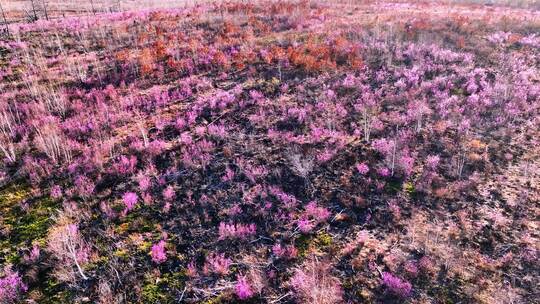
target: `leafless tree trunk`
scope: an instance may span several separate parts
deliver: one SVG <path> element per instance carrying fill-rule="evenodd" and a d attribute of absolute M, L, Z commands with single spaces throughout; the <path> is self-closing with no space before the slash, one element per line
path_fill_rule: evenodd
<path fill-rule="evenodd" d="M 47 4 L 46 0 L 42 0 L 42 4 L 43 10 L 46 20 L 49 20 L 48 12 L 47 8 L 48 4 Z"/>
<path fill-rule="evenodd" d="M 5 27 L 5 31 L 8 36 L 10 36 L 9 28 L 6 16 L 3 8 L 1 2 L 0 4 L 0 12 L 2 16 L 3 22 Z"/>
<path fill-rule="evenodd" d="M 88 276 L 84 272 L 83 267 L 83 263 L 87 263 L 86 257 L 89 252 L 89 246 L 80 235 L 77 224 L 63 223 L 59 226 L 52 227 L 48 237 L 48 250 L 58 259 L 58 263 L 56 266 L 58 278 L 63 281 L 77 282 L 77 272 L 83 280 L 89 280 Z"/>
<path fill-rule="evenodd" d="M 36 5 L 34 0 L 30 0 L 32 9 L 33 17 L 33 21 L 39 20 L 38 19 L 37 11 L 36 9 Z"/>
<path fill-rule="evenodd" d="M 95 16 L 96 12 L 94 7 L 94 3 L 93 0 L 90 0 L 92 11 L 92 12 Z"/>
<path fill-rule="evenodd" d="M 67 238 L 67 242 L 66 246 L 70 255 L 74 262 L 79 273 L 84 280 L 88 280 L 88 278 L 84 273 L 78 261 L 77 252 L 77 246 L 78 244 L 74 242 L 74 240 L 77 236 L 73 235 L 73 233 L 69 232 L 70 236 Z"/>

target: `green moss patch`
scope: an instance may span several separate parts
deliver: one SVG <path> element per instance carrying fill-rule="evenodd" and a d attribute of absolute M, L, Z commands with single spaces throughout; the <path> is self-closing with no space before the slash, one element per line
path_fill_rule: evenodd
<path fill-rule="evenodd" d="M 152 274 L 147 274 L 145 277 L 144 283 L 141 294 L 141 299 L 143 303 L 174 303 L 175 294 L 182 290 L 187 278 L 185 272 L 181 271 L 182 272 L 168 273 L 158 277 Z"/>
<path fill-rule="evenodd" d="M 59 207 L 57 202 L 48 197 L 33 198 L 30 189 L 28 185 L 15 183 L 0 190 L 0 227 L 5 237 L 0 243 L 0 251 L 4 257 L 4 261 L 10 263 L 18 263 L 20 259 L 19 249 L 31 247 L 32 243 L 37 242 L 44 245 L 46 236 L 49 228 L 53 221 L 52 216 Z M 22 208 L 22 204 L 28 200 L 27 207 Z"/>

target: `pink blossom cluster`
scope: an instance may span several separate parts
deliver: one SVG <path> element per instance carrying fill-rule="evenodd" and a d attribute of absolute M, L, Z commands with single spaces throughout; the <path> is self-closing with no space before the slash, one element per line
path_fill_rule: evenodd
<path fill-rule="evenodd" d="M 137 194 L 133 192 L 127 192 L 123 195 L 122 199 L 125 206 L 125 210 L 124 208 L 125 213 L 126 213 L 134 209 L 136 204 L 137 204 L 138 198 Z"/>
<path fill-rule="evenodd" d="M 252 288 L 247 280 L 246 276 L 242 276 L 238 275 L 237 280 L 235 287 L 235 292 L 236 294 L 240 300 L 245 300 L 250 298 L 253 297 L 254 293 L 252 289 Z"/>
<path fill-rule="evenodd" d="M 252 224 L 230 223 L 221 222 L 219 226 L 219 232 L 218 230 L 220 240 L 229 239 L 246 239 L 256 234 L 256 226 L 253 222 Z"/>
<path fill-rule="evenodd" d="M 0 278 L 0 302 L 5 303 L 15 303 L 19 298 L 21 294 L 27 292 L 27 285 L 23 282 L 21 276 L 20 278 L 19 273 L 15 272 L 8 268 L 4 268 L 4 276 Z"/>
<path fill-rule="evenodd" d="M 304 211 L 301 215 L 299 220 L 297 222 L 298 227 L 301 232 L 306 233 L 310 232 L 319 224 L 326 221 L 329 217 L 331 213 L 327 208 L 317 206 L 317 202 L 313 201 L 308 203 L 305 207 Z"/>
<path fill-rule="evenodd" d="M 229 258 L 226 258 L 224 254 L 219 254 L 213 253 L 206 258 L 206 261 L 203 267 L 203 273 L 207 275 L 212 274 L 223 275 L 227 275 L 232 262 Z"/>
<path fill-rule="evenodd" d="M 383 272 L 382 276 L 383 278 L 383 283 L 387 290 L 392 293 L 402 298 L 406 298 L 410 296 L 412 291 L 412 285 L 408 282 L 388 272 Z"/>
<path fill-rule="evenodd" d="M 167 258 L 165 247 L 166 244 L 164 240 L 160 240 L 157 244 L 152 245 L 151 252 L 152 261 L 153 261 L 158 264 L 165 262 Z"/>

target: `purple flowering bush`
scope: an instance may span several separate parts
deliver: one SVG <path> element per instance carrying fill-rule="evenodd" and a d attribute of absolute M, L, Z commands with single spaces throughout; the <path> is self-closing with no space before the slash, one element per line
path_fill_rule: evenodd
<path fill-rule="evenodd" d="M 408 298 L 410 295 L 411 297 L 412 287 L 411 283 L 404 280 L 388 272 L 383 272 L 382 275 L 383 284 L 387 289 L 391 293 L 402 298 Z"/>
<path fill-rule="evenodd" d="M 168 259 L 167 258 L 165 247 L 166 244 L 164 240 L 160 240 L 157 244 L 152 245 L 151 252 L 152 261 L 159 264 L 164 262 Z"/>
<path fill-rule="evenodd" d="M 254 292 L 253 294 L 252 288 L 248 282 L 245 276 L 238 276 L 238 278 L 235 286 L 235 290 L 236 294 L 240 300 L 245 300 L 250 298 L 253 297 Z"/>
<path fill-rule="evenodd" d="M 3 272 L 3 276 L 0 276 L 0 303 L 17 303 L 20 299 L 21 295 L 27 291 L 27 285 L 23 281 L 18 272 L 14 272 L 8 267 L 6 267 Z"/>

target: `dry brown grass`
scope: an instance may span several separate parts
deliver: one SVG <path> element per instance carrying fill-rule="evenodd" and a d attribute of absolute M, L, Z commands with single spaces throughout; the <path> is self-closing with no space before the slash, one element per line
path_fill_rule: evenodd
<path fill-rule="evenodd" d="M 400 0 L 388 1 L 366 0 L 311 0 L 316 3 L 330 4 L 348 8 L 369 5 L 372 9 L 374 3 L 379 10 L 407 11 L 407 13 L 419 13 L 428 6 L 432 9 L 437 7 L 443 15 L 450 14 L 456 10 L 473 15 L 479 10 L 485 12 L 484 7 L 489 6 L 511 15 L 519 14 L 521 9 L 540 9 L 540 2 L 535 0 L 435 0 L 431 1 L 421 0 Z M 100 0 L 34 0 L 36 15 L 41 19 L 46 18 L 42 8 L 45 3 L 49 18 L 60 18 L 66 16 L 94 14 L 109 12 L 155 9 L 185 7 L 207 2 L 223 2 L 224 0 Z M 18 22 L 27 19 L 33 15 L 32 0 L 6 0 L 1 3 L 9 22 Z"/>
<path fill-rule="evenodd" d="M 205 2 L 205 0 L 169 0 L 165 1 L 157 0 L 142 0 L 138 1 L 132 0 L 70 0 L 66 1 L 58 0 L 34 0 L 37 14 L 40 19 L 45 18 L 45 14 L 42 8 L 44 2 L 46 6 L 49 18 L 59 18 L 64 16 L 81 15 L 87 15 L 87 14 L 123 11 L 180 7 L 196 5 L 198 3 Z M 8 0 L 1 3 L 6 14 L 8 22 L 17 22 L 25 19 L 33 15 L 32 0 Z"/>

